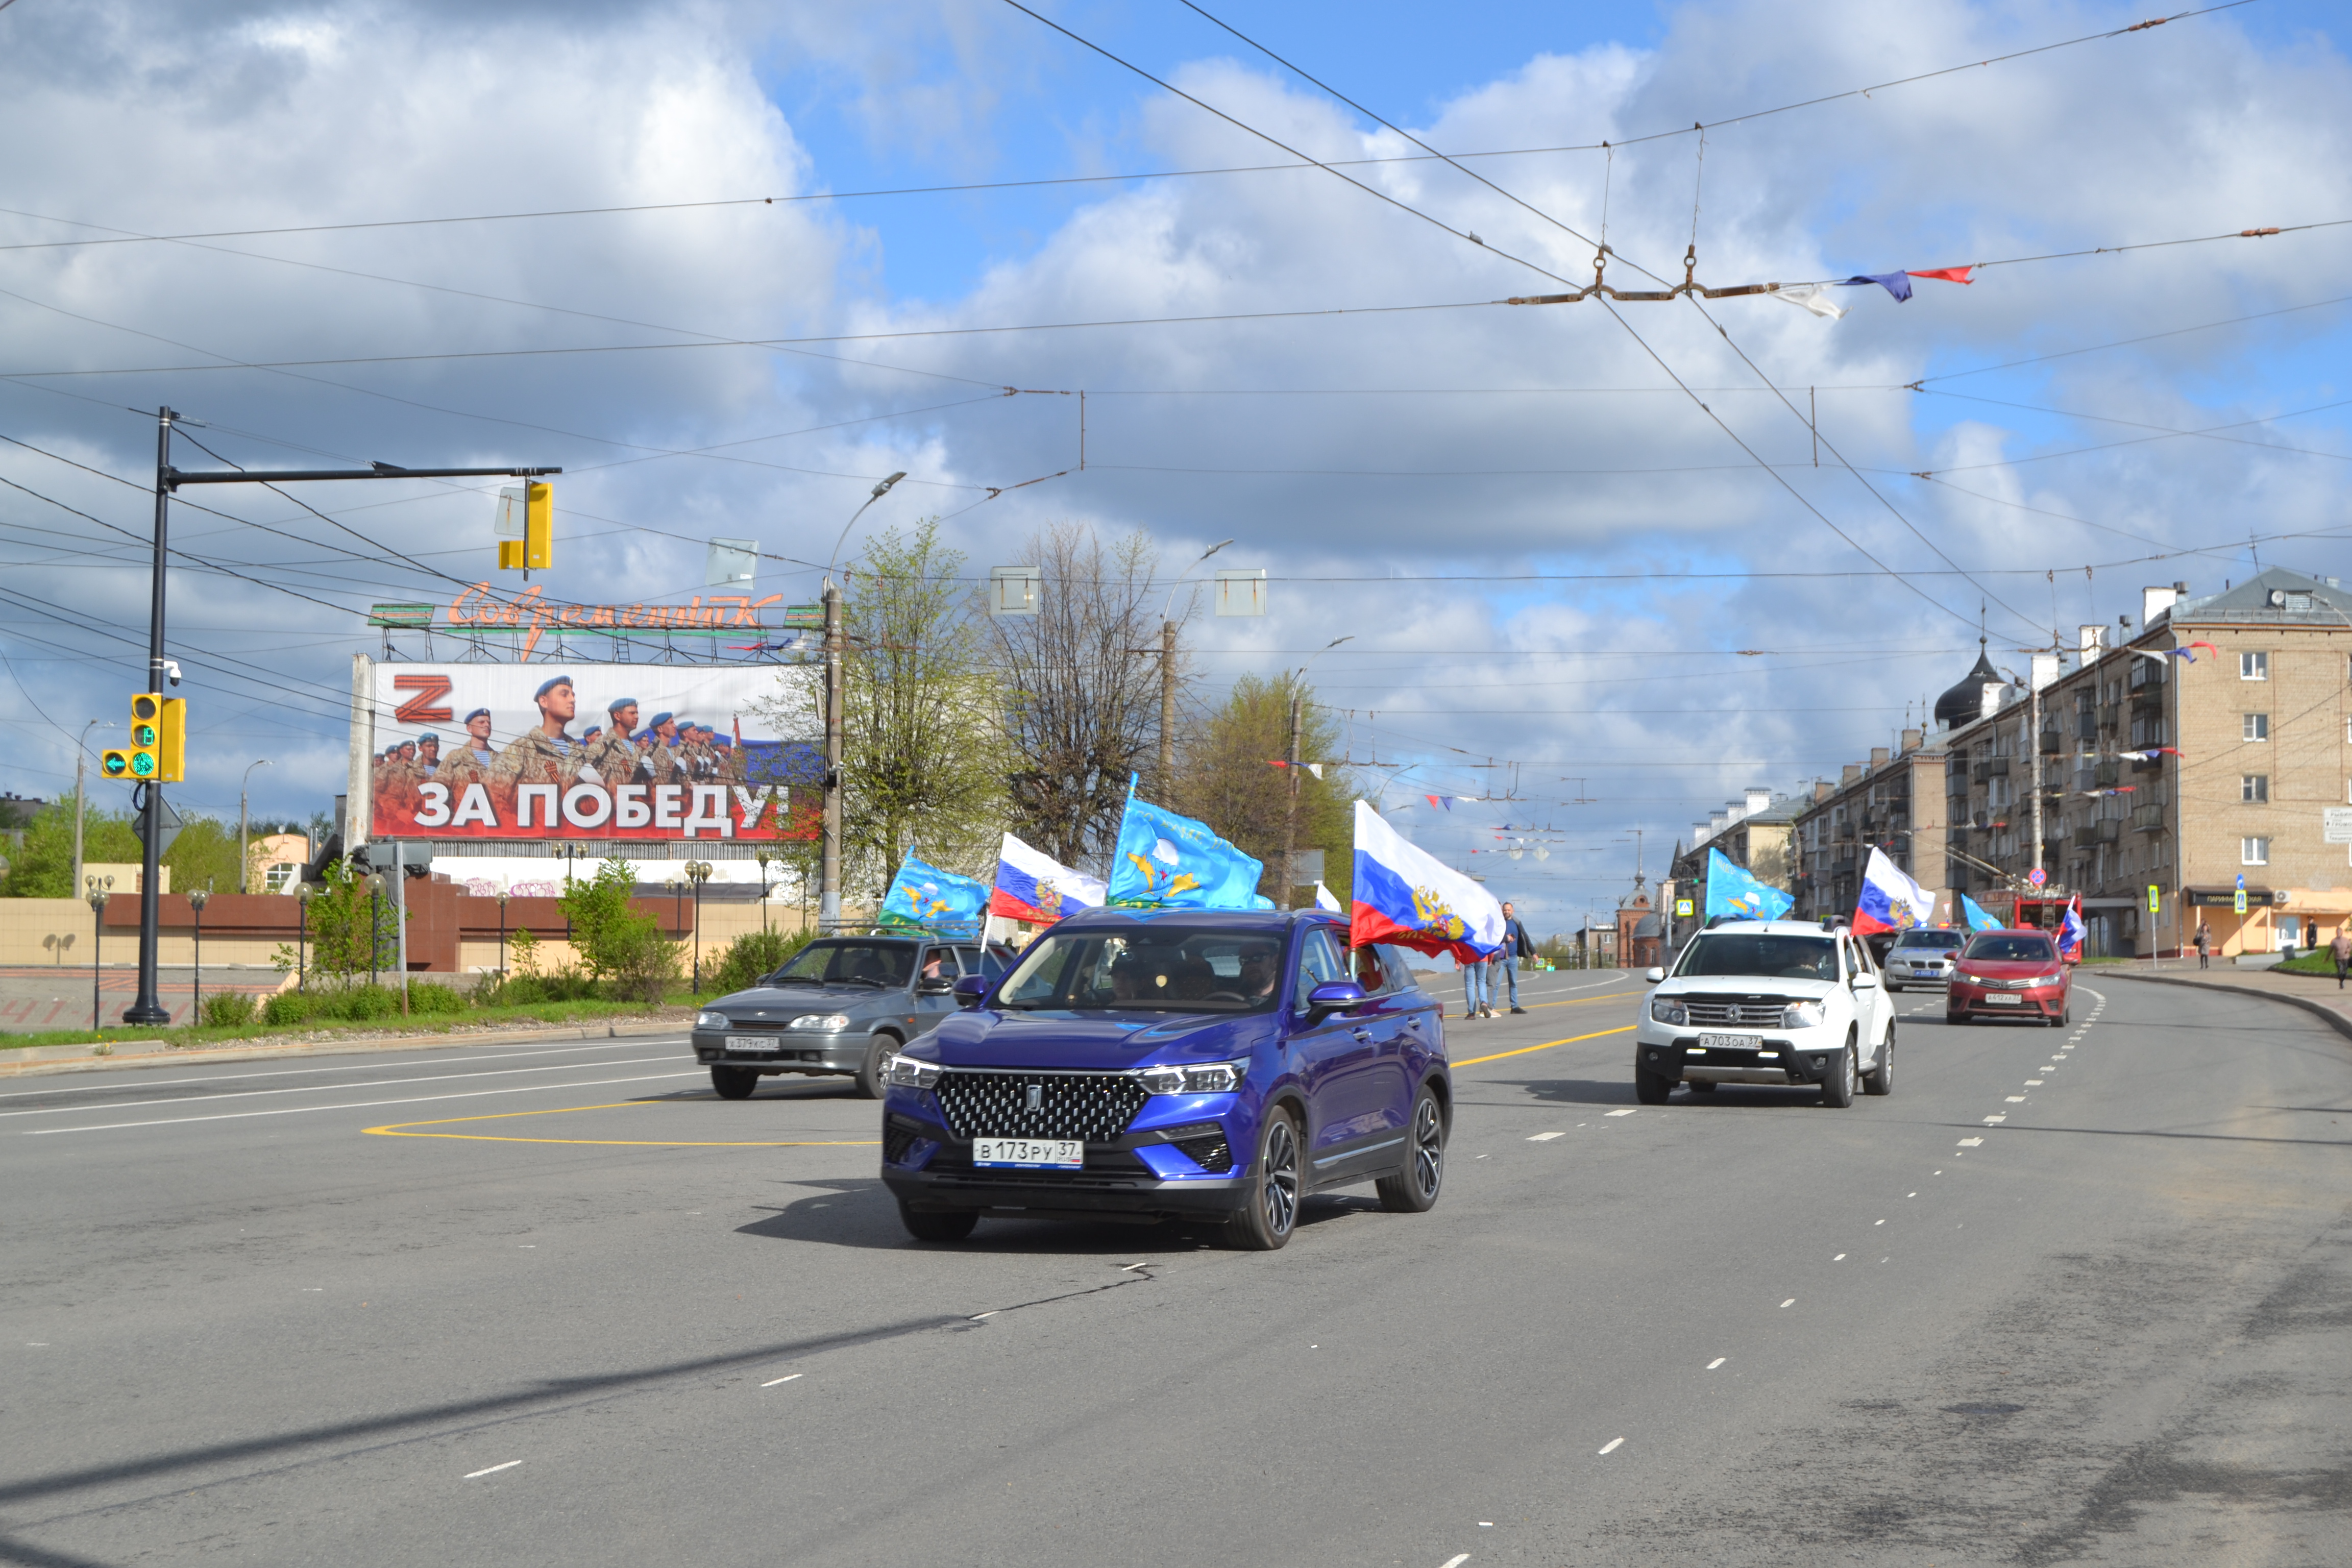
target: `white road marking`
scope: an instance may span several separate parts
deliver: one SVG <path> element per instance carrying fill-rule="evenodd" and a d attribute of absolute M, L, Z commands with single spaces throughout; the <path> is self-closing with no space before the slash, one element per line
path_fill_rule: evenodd
<path fill-rule="evenodd" d="M 1613 1118 L 1628 1116 L 1636 1113 L 1636 1108 L 1624 1108 L 1605 1113 L 1607 1117 Z"/>
<path fill-rule="evenodd" d="M 1465 1552 L 1456 1555 L 1442 1564 L 1440 1568 L 1459 1568 L 1469 1561 L 1469 1553 Z"/>
<path fill-rule="evenodd" d="M 467 1474 L 463 1479 L 477 1479 L 519 1466 L 522 1461 L 519 1459 L 506 1462 Z"/>
<path fill-rule="evenodd" d="M 2006 1097 L 2007 1103 L 2024 1103 L 2027 1097 L 2021 1095 Z"/>
<path fill-rule="evenodd" d="M 2029 1079 L 2024 1081 L 2023 1086 L 2027 1088 L 2037 1087 L 2042 1087 L 2045 1083 L 2045 1079 Z"/>
<path fill-rule="evenodd" d="M 1780 1303 L 1780 1308 L 1784 1310 L 1791 1306 L 1795 1303 L 1796 1299 L 1790 1298 Z"/>
<path fill-rule="evenodd" d="M 1847 1256 L 1847 1254 L 1840 1253 L 1833 1257 L 1832 1261 L 1843 1261 Z"/>
<path fill-rule="evenodd" d="M 2000 1124 L 2005 1122 L 2006 1113 L 1987 1115 L 1983 1120 L 1986 1124 Z"/>
<path fill-rule="evenodd" d="M 1532 1136 L 1526 1140 L 1529 1142 L 1544 1142 L 1555 1140 L 1563 1136 L 1565 1132 L 1558 1131 L 1541 1132 Z"/>
<path fill-rule="evenodd" d="M 1712 1371 L 1726 1363 L 1727 1357 L 1717 1357 L 1707 1364 L 1706 1370 Z"/>
<path fill-rule="evenodd" d="M 1916 1198 L 1917 1194 L 1916 1192 L 1906 1194 L 1906 1198 Z"/>
<path fill-rule="evenodd" d="M 525 1092 L 537 1092 L 705 1076 L 698 1068 L 693 1071 L 556 1084 L 511 1087 L 499 1089 L 321 1106 L 298 1107 L 75 1127 L 24 1130 L 23 1136 L 43 1136 L 335 1110 L 363 1110 Z"/>
<path fill-rule="evenodd" d="M 1153 1266 L 1150 1260 L 1122 1266 L 1118 1271 L 1127 1272 L 1150 1268 Z"/>
<path fill-rule="evenodd" d="M 1622 1436 L 1613 1438 L 1598 1451 L 1598 1455 L 1604 1456 L 1612 1452 L 1622 1444 L 1625 1439 Z"/>
<path fill-rule="evenodd" d="M 794 1373 L 761 1384 L 761 1388 L 769 1388 L 796 1380 L 805 1374 Z"/>
<path fill-rule="evenodd" d="M 471 1072 L 390 1079 L 350 1084 L 292 1087 L 139 1100 L 111 1101 L 95 1105 L 53 1107 L 0 1112 L 0 1119 L 95 1111 L 112 1111 L 172 1104 L 211 1103 L 229 1099 L 325 1092 L 332 1090 L 380 1087 L 400 1087 L 456 1079 L 562 1070 L 583 1070 L 583 1063 L 559 1066 L 499 1069 L 478 1073 Z M 587 1069 L 617 1065 L 644 1065 L 676 1062 L 678 1058 L 675 1052 L 654 1058 L 586 1065 Z"/>
<path fill-rule="evenodd" d="M 997 1315 L 1001 1310 L 992 1310 L 976 1315 L 968 1321 L 977 1321 Z"/>
<path fill-rule="evenodd" d="M 1884 1217 L 1874 1222 L 1874 1226 L 1883 1226 L 1885 1222 Z"/>

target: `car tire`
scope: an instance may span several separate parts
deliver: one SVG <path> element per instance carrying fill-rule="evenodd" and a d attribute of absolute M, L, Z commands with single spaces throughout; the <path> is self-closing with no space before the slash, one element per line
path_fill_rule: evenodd
<path fill-rule="evenodd" d="M 1900 994 L 1905 988 L 1901 985 L 1889 983 L 1885 987 L 1890 994 Z"/>
<path fill-rule="evenodd" d="M 1446 1128 L 1444 1114 L 1433 1091 L 1425 1086 L 1416 1095 L 1410 1123 L 1408 1163 L 1393 1176 L 1378 1180 L 1374 1184 L 1382 1208 L 1392 1213 L 1423 1213 L 1434 1206 L 1442 1184 Z"/>
<path fill-rule="evenodd" d="M 856 1078 L 857 1090 L 864 1099 L 881 1100 L 887 1089 L 887 1076 L 889 1060 L 901 1047 L 901 1043 L 894 1036 L 877 1035 Z"/>
<path fill-rule="evenodd" d="M 1302 1156 L 1297 1122 L 1288 1110 L 1277 1107 L 1268 1111 L 1259 1128 L 1256 1156 L 1251 1165 L 1247 1205 L 1226 1224 L 1229 1244 L 1242 1250 L 1270 1251 L 1285 1247 L 1296 1229 L 1302 1194 Z"/>
<path fill-rule="evenodd" d="M 1634 1085 L 1637 1100 L 1643 1105 L 1663 1105 L 1667 1103 L 1674 1087 L 1674 1080 L 1637 1068 L 1634 1076 Z"/>
<path fill-rule="evenodd" d="M 713 1065 L 710 1073 L 714 1091 L 723 1100 L 739 1100 L 750 1098 L 754 1091 L 761 1075 L 752 1069 Z"/>
<path fill-rule="evenodd" d="M 2063 1006 L 2059 1014 L 2048 1020 L 2050 1026 L 2062 1029 L 2068 1027 L 2070 1022 L 2071 1005 Z"/>
<path fill-rule="evenodd" d="M 901 1202 L 899 1210 L 902 1226 L 915 1240 L 930 1243 L 952 1243 L 967 1238 L 976 1226 L 978 1215 L 971 1211 L 917 1211 Z"/>
<path fill-rule="evenodd" d="M 1893 1087 L 1893 1058 L 1895 1047 L 1895 1031 L 1890 1023 L 1886 1037 L 1879 1049 L 1874 1068 L 1862 1077 L 1862 1088 L 1867 1095 L 1882 1097 L 1891 1094 Z"/>
<path fill-rule="evenodd" d="M 1821 1087 L 1821 1102 L 1827 1107 L 1845 1109 L 1853 1104 L 1857 1079 L 1855 1048 L 1851 1043 L 1840 1055 L 1839 1062 Z"/>
<path fill-rule="evenodd" d="M 1972 1015 L 1965 1012 L 1955 1012 L 1948 1010 L 1946 1021 L 1948 1026 L 1958 1026 L 1969 1024 L 1973 1022 Z"/>
<path fill-rule="evenodd" d="M 1694 1094 L 1714 1094 L 1720 1085 L 1714 1081 L 1692 1080 L 1685 1086 Z"/>

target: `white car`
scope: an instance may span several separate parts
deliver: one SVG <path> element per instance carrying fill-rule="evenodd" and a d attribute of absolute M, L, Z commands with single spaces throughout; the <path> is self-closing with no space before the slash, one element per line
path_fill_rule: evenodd
<path fill-rule="evenodd" d="M 1677 957 L 1671 973 L 1654 967 L 1646 974 L 1654 988 L 1644 1000 L 1637 1025 L 1634 1068 L 1637 1097 L 1643 1104 L 1664 1104 L 1677 1083 L 1687 1083 L 1695 1093 L 1712 1093 L 1719 1084 L 1819 1085 L 1824 1105 L 1851 1106 L 1857 1083 L 1869 1095 L 1891 1093 L 1895 1025 L 1893 1005 L 1865 947 L 1848 931 L 1795 921 L 1719 923 L 1696 936 Z"/>
<path fill-rule="evenodd" d="M 1912 928 L 1896 935 L 1885 956 L 1882 973 L 1888 991 L 1900 993 L 1906 985 L 1948 987 L 1959 952 L 1969 940 L 1969 932 L 1942 928 Z"/>

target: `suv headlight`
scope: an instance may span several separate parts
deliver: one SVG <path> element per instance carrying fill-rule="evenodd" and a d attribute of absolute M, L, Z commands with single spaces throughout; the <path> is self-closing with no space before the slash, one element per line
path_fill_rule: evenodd
<path fill-rule="evenodd" d="M 851 1021 L 846 1015 L 832 1014 L 828 1015 L 807 1015 L 795 1017 L 789 1026 L 790 1029 L 796 1031 L 836 1033 L 847 1030 Z"/>
<path fill-rule="evenodd" d="M 1782 1026 L 1792 1029 L 1818 1026 L 1824 1022 L 1826 1015 L 1825 1005 L 1821 1000 L 1790 1004 L 1784 1011 Z"/>
<path fill-rule="evenodd" d="M 730 1020 L 723 1014 L 714 1011 L 706 1010 L 698 1013 L 695 1026 L 698 1029 L 712 1031 L 725 1031 L 731 1026 Z"/>
<path fill-rule="evenodd" d="M 1249 1065 L 1246 1059 L 1199 1066 L 1162 1066 L 1139 1069 L 1137 1075 L 1150 1094 L 1230 1093 L 1240 1087 Z"/>
<path fill-rule="evenodd" d="M 887 1071 L 887 1082 L 896 1086 L 916 1089 L 929 1089 L 936 1085 L 943 1070 L 942 1064 L 924 1060 L 898 1053 L 891 1058 Z"/>
<path fill-rule="evenodd" d="M 1650 1004 L 1650 1016 L 1656 1021 L 1676 1026 L 1686 1025 L 1688 1021 L 1687 1008 L 1681 1000 L 1669 998 L 1654 998 Z"/>

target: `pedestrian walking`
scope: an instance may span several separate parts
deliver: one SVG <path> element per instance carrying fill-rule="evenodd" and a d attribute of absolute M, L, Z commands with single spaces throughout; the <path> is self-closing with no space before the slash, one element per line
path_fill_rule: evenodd
<path fill-rule="evenodd" d="M 1492 1016 L 1486 992 L 1487 964 L 1485 960 L 1463 960 L 1457 954 L 1457 963 L 1465 985 L 1465 1017 L 1474 1019 Z"/>
<path fill-rule="evenodd" d="M 2329 948 L 2336 970 L 2340 991 L 2345 989 L 2347 969 L 2352 969 L 2352 927 L 2340 927 Z"/>
<path fill-rule="evenodd" d="M 1512 902 L 1505 901 L 1501 907 L 1503 917 L 1503 941 L 1491 962 L 1507 987 L 1508 1012 L 1517 1016 L 1527 1011 L 1519 1003 L 1517 985 L 1519 958 L 1534 956 L 1535 949 L 1523 923 L 1517 918 Z M 1491 973 L 1487 987 L 1488 1016 L 1492 1016 L 1491 1002 L 1496 998 L 1498 989 Z"/>
<path fill-rule="evenodd" d="M 2199 959 L 2200 969 L 2208 968 L 2211 943 L 2211 933 L 2206 921 L 2201 918 L 2194 934 L 2194 944 Z"/>

